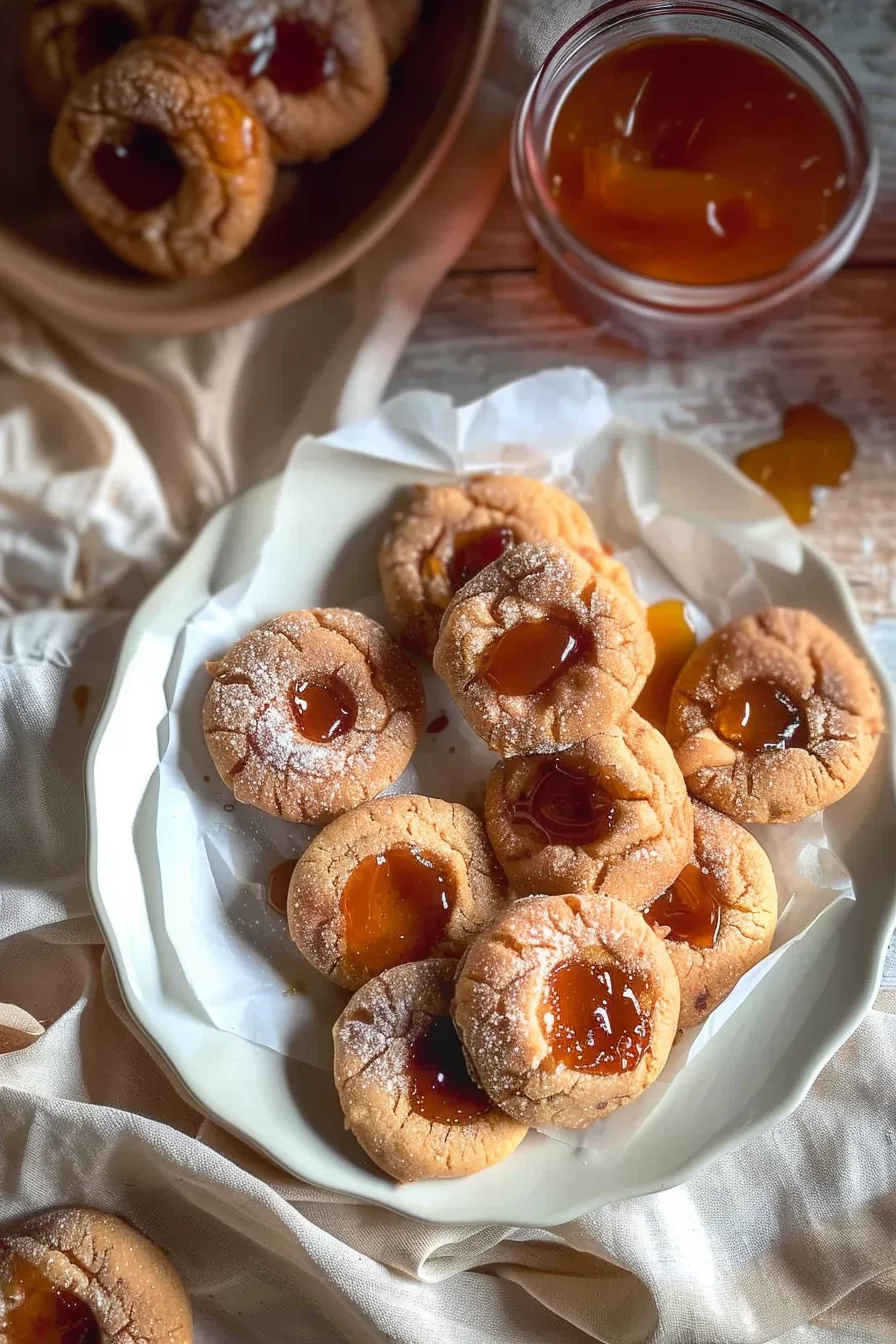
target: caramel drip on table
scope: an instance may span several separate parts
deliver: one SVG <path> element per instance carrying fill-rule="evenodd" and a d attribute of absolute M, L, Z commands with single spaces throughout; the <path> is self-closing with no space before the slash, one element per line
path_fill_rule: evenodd
<path fill-rule="evenodd" d="M 797 524 L 810 523 L 815 513 L 814 490 L 819 487 L 833 488 L 845 482 L 857 453 L 854 438 L 843 421 L 812 404 L 803 404 L 788 409 L 784 414 L 781 438 L 743 452 L 736 461 L 746 475 L 773 495 Z"/>
<path fill-rule="evenodd" d="M 82 726 L 85 720 L 90 697 L 90 686 L 86 684 L 78 684 L 72 691 L 72 701 L 76 713 L 78 726 Z"/>

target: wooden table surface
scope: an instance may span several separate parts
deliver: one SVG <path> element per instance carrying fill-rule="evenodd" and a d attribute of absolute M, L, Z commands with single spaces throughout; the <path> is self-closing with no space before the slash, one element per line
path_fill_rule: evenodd
<path fill-rule="evenodd" d="M 873 215 L 852 260 L 803 311 L 778 322 L 748 344 L 677 362 L 625 354 L 565 310 L 535 274 L 535 251 L 507 184 L 475 242 L 435 293 L 396 372 L 393 388 L 433 387 L 466 402 L 503 383 L 544 368 L 573 364 L 589 367 L 608 384 L 616 411 L 656 426 L 690 433 L 732 457 L 744 448 L 777 437 L 784 408 L 810 400 L 841 417 L 853 432 L 859 450 L 848 482 L 819 499 L 816 518 L 806 530 L 844 570 L 869 629 L 873 646 L 896 679 L 896 0 L 793 0 L 777 6 L 816 32 L 841 58 L 868 101 L 881 160 L 881 185 Z M 885 982 L 896 986 L 896 938 L 888 959 Z"/>

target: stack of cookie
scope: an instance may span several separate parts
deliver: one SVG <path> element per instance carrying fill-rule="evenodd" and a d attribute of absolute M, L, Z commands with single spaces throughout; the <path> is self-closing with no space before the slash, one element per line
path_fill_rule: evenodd
<path fill-rule="evenodd" d="M 25 36 L 24 70 L 33 101 L 42 114 L 55 122 L 49 160 L 57 180 L 84 220 L 114 254 L 147 273 L 168 279 L 211 274 L 240 255 L 255 236 L 272 202 L 277 167 L 319 161 L 359 138 L 381 114 L 389 95 L 389 68 L 404 53 L 420 14 L 420 0 L 32 0 Z"/>
<path fill-rule="evenodd" d="M 377 1164 L 400 1180 L 469 1174 L 507 1155 L 531 1126 L 584 1127 L 638 1096 L 662 1071 L 679 1029 L 699 1024 L 769 949 L 778 912 L 774 876 L 765 852 L 741 822 L 799 820 L 845 794 L 869 766 L 882 726 L 879 692 L 867 669 L 835 634 L 809 613 L 776 609 L 732 623 L 692 653 L 672 692 L 666 736 L 635 712 L 656 656 L 645 609 L 625 568 L 604 549 L 583 509 L 564 493 L 528 478 L 488 475 L 457 486 L 419 487 L 389 527 L 379 554 L 383 591 L 404 643 L 432 661 L 470 726 L 499 757 L 487 781 L 484 824 L 470 809 L 435 798 L 374 795 L 396 780 L 411 756 L 422 722 L 423 690 L 414 664 L 385 630 L 355 612 L 292 612 L 251 634 L 215 665 L 204 712 L 204 728 L 217 768 L 238 798 L 297 821 L 328 822 L 295 866 L 287 899 L 291 937 L 310 963 L 354 994 L 335 1026 L 335 1078 L 348 1125 Z"/>

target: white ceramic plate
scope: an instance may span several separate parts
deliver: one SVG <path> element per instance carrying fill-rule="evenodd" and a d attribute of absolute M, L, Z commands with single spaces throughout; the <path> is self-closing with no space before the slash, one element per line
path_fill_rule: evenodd
<path fill-rule="evenodd" d="M 215 516 L 180 563 L 145 601 L 131 624 L 88 756 L 89 882 L 95 910 L 109 947 L 126 1003 L 149 1044 L 196 1106 L 297 1176 L 423 1218 L 451 1222 L 543 1226 L 561 1223 L 605 1202 L 675 1186 L 695 1169 L 784 1116 L 799 1102 L 826 1061 L 856 1026 L 872 1002 L 896 909 L 896 768 L 889 738 L 859 788 L 825 815 L 831 844 L 851 873 L 857 900 L 840 902 L 808 930 L 718 1034 L 672 1083 L 656 1112 L 628 1143 L 605 1150 L 578 1150 L 533 1133 L 508 1161 L 463 1180 L 397 1185 L 368 1164 L 343 1126 L 335 1091 L 321 1072 L 214 1026 L 199 1007 L 160 923 L 160 873 L 166 856 L 157 852 L 153 817 L 166 689 L 175 643 L 184 624 L 208 598 L 244 573 L 268 534 L 280 484 L 273 480 L 245 494 Z M 271 615 L 290 607 L 354 604 L 360 575 L 371 574 L 382 517 L 396 488 L 420 476 L 413 468 L 315 447 L 302 455 L 286 503 L 308 559 L 301 570 L 273 576 L 268 594 Z M 775 603 L 811 607 L 874 664 L 846 585 L 830 564 L 803 539 L 800 571 L 789 574 L 758 561 L 757 568 Z M 731 506 L 756 514 L 757 491 L 730 466 L 693 445 L 693 471 L 713 476 Z M 888 719 L 893 723 L 893 696 L 886 690 Z"/>

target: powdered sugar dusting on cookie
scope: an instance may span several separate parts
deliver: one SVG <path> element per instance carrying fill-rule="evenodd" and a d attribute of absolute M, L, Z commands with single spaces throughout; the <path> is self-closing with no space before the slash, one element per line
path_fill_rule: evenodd
<path fill-rule="evenodd" d="M 248 634 L 210 667 L 215 675 L 203 707 L 203 724 L 209 749 L 223 780 L 236 789 L 239 799 L 294 821 L 321 822 L 377 794 L 399 777 L 410 759 L 423 721 L 423 691 L 418 672 L 384 629 L 358 612 L 331 609 L 289 613 Z M 297 686 L 337 681 L 356 708 L 353 725 L 323 743 L 304 737 L 294 711 Z M 244 750 L 239 754 L 234 735 L 244 734 Z"/>

